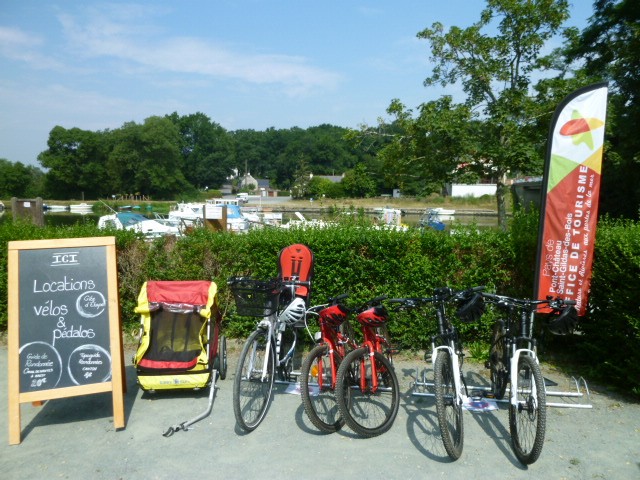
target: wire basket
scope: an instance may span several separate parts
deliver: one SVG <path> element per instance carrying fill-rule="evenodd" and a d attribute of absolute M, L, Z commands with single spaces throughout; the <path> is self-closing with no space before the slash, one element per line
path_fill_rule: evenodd
<path fill-rule="evenodd" d="M 228 283 L 235 299 L 238 314 L 242 316 L 263 317 L 271 315 L 276 312 L 278 305 L 281 289 L 279 283 L 275 280 L 262 280 L 245 277 L 232 277 Z"/>

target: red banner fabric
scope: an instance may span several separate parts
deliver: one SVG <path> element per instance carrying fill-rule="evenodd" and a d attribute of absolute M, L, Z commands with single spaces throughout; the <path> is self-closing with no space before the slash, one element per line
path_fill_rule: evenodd
<path fill-rule="evenodd" d="M 606 108 L 607 84 L 598 84 L 579 90 L 565 99 L 555 113 L 551 129 L 543 182 L 543 195 L 536 275 L 535 298 L 542 299 L 551 296 L 577 301 L 576 308 L 581 316 L 586 313 L 590 284 L 597 219 Z"/>

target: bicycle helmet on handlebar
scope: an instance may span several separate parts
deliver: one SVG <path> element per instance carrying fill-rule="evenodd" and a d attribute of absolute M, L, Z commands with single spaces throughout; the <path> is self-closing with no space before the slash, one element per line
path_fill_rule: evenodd
<path fill-rule="evenodd" d="M 560 312 L 556 311 L 549 314 L 549 319 L 548 328 L 553 334 L 560 335 L 566 335 L 572 333 L 578 321 L 578 314 L 576 309 L 572 306 L 567 306 Z"/>
<path fill-rule="evenodd" d="M 385 324 L 389 318 L 389 314 L 384 306 L 383 305 L 372 307 L 360 313 L 357 317 L 358 322 L 364 325 L 374 327 L 379 327 Z"/>
<path fill-rule="evenodd" d="M 346 319 L 348 314 L 348 310 L 342 305 L 336 304 L 323 309 L 319 313 L 321 320 L 326 324 L 333 327 L 339 327 Z"/>
<path fill-rule="evenodd" d="M 474 293 L 469 296 L 461 299 L 460 302 L 461 305 L 456 312 L 457 317 L 464 323 L 472 323 L 477 322 L 485 311 L 485 305 L 483 297 L 480 293 Z"/>
<path fill-rule="evenodd" d="M 298 297 L 293 299 L 293 301 L 287 305 L 283 311 L 279 314 L 279 320 L 291 325 L 301 322 L 304 318 L 306 310 L 306 306 L 305 302 L 302 298 Z"/>

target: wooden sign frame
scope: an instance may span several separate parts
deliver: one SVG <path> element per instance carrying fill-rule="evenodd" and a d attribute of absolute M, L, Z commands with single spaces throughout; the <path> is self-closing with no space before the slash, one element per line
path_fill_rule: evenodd
<path fill-rule="evenodd" d="M 19 444 L 21 440 L 21 404 L 30 402 L 37 404 L 42 401 L 112 391 L 114 427 L 120 429 L 125 427 L 124 408 L 124 362 L 119 313 L 115 237 L 95 237 L 93 238 L 81 238 L 23 241 L 13 241 L 8 243 L 8 380 L 9 445 Z M 21 252 L 27 252 L 26 255 L 39 255 L 38 251 L 55 256 L 57 251 L 65 252 L 65 249 L 82 250 L 88 247 L 97 247 L 106 254 L 103 262 L 100 257 L 100 264 L 105 266 L 106 271 L 100 274 L 106 276 L 106 305 L 107 311 L 110 363 L 110 374 L 105 379 L 92 383 L 25 391 L 21 386 L 22 365 L 20 361 L 21 305 L 20 277 L 21 271 Z M 34 307 L 40 311 L 44 308 L 55 310 L 50 305 Z M 93 312 L 85 312 L 86 316 L 100 318 Z M 82 363 L 86 363 L 85 358 L 91 359 L 90 355 L 84 354 Z M 102 347 L 90 344 L 90 347 L 99 348 L 106 352 Z M 100 292 L 93 292 L 99 297 L 104 295 Z M 66 311 L 72 309 L 65 306 Z M 105 325 L 98 325 L 104 329 Z"/>

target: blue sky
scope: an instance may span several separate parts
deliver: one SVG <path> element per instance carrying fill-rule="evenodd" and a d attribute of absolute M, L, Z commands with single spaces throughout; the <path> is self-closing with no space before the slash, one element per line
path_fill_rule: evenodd
<path fill-rule="evenodd" d="M 395 97 L 411 108 L 445 94 L 456 95 L 456 90 L 422 86 L 430 71 L 428 42 L 416 38 L 416 34 L 436 21 L 465 28 L 478 19 L 485 2 L 478 0 L 315 1 L 299 0 L 151 0 L 106 2 L 89 0 L 0 0 L 0 158 L 38 166 L 37 155 L 45 149 L 50 130 L 57 125 L 94 131 L 117 128 L 130 121 L 140 123 L 152 115 L 203 113 L 227 130 L 306 127 L 324 123 L 355 128 L 362 124 L 374 125 Z M 573 0 L 569 25 L 584 27 L 592 13 L 591 0 Z"/>

